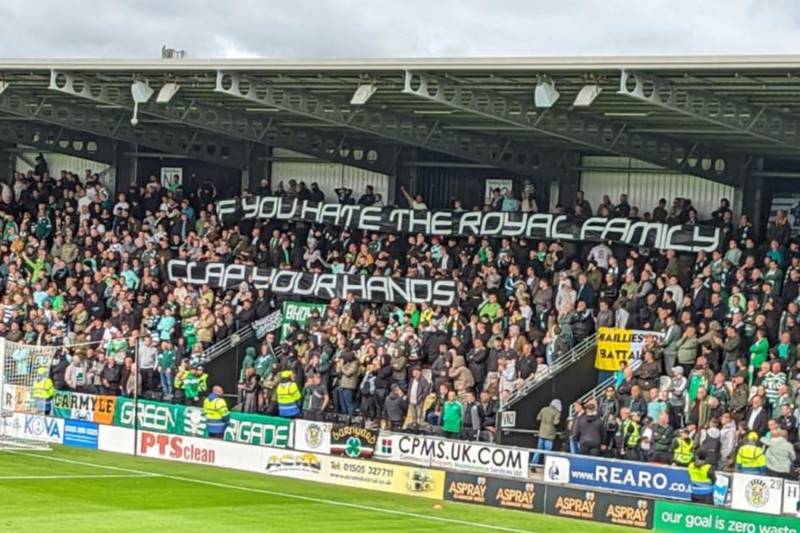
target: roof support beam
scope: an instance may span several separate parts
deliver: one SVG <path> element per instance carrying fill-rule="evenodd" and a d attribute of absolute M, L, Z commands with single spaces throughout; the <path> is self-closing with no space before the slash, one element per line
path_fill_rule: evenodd
<path fill-rule="evenodd" d="M 791 114 L 773 110 L 761 105 L 754 105 L 742 100 L 718 95 L 710 91 L 690 89 L 684 89 L 677 85 L 654 76 L 622 69 L 618 93 L 653 105 L 760 139 L 800 149 L 800 117 Z"/>
<path fill-rule="evenodd" d="M 118 114 L 56 101 L 48 101 L 29 94 L 7 90 L 0 97 L 0 111 L 104 137 L 141 145 L 168 153 L 181 155 L 191 159 L 197 159 L 222 166 L 240 169 L 247 163 L 245 150 L 241 143 L 212 136 L 200 131 L 166 126 L 132 126 L 128 117 Z"/>
<path fill-rule="evenodd" d="M 94 136 L 60 127 L 29 120 L 4 120 L 0 118 L 0 140 L 32 147 L 42 151 L 61 153 L 86 159 L 111 164 L 114 160 L 114 150 L 113 143 L 110 139 Z"/>
<path fill-rule="evenodd" d="M 319 158 L 382 173 L 391 173 L 397 158 L 396 149 L 390 146 L 373 144 L 308 128 L 287 127 L 268 117 L 252 117 L 245 113 L 234 111 L 223 105 L 216 106 L 200 104 L 194 100 L 183 98 L 178 95 L 165 104 L 155 103 L 155 96 L 147 102 L 137 105 L 140 113 L 184 124 L 211 132 L 255 143 L 284 148 Z M 133 110 L 134 104 L 130 91 L 122 91 L 117 87 L 105 84 L 101 81 L 65 71 L 52 70 L 49 89 L 106 105 L 115 105 L 128 110 Z"/>
<path fill-rule="evenodd" d="M 739 183 L 748 162 L 744 156 L 723 153 L 704 145 L 688 143 L 657 134 L 626 132 L 626 123 L 618 123 L 580 113 L 561 110 L 554 107 L 545 110 L 534 108 L 533 95 L 525 100 L 490 90 L 474 89 L 428 73 L 406 71 L 403 92 L 436 102 L 447 107 L 477 114 L 527 130 L 581 144 L 601 151 L 634 158 L 668 168 L 729 184 Z"/>
<path fill-rule="evenodd" d="M 552 169 L 540 168 L 540 162 L 551 161 L 553 157 L 545 157 L 546 152 L 530 144 L 514 142 L 504 138 L 480 134 L 444 129 L 442 123 L 373 108 L 368 105 L 354 106 L 345 100 L 318 95 L 307 90 L 277 88 L 256 78 L 235 72 L 218 71 L 216 91 L 234 97 L 371 134 L 403 144 L 416 146 L 527 175 L 552 175 Z"/>

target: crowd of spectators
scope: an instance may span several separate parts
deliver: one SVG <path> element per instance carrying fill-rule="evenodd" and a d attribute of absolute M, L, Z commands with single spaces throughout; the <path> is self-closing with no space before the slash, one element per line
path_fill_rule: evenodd
<path fill-rule="evenodd" d="M 244 358 L 239 388 L 239 407 L 250 412 L 278 413 L 277 389 L 286 375 L 302 389 L 302 416 L 321 419 L 328 411 L 395 428 L 436 431 L 472 439 L 493 439 L 497 409 L 527 381 L 547 376 L 551 365 L 601 325 L 663 332 L 663 340 L 649 339 L 640 367 L 620 369 L 617 381 L 603 396 L 576 408 L 568 433 L 575 451 L 671 462 L 683 434 L 698 448 L 712 448 L 720 465 L 729 463 L 737 442 L 752 432 L 765 439 L 768 451 L 797 442 L 798 346 L 800 339 L 800 250 L 785 213 L 779 213 L 760 242 L 745 215 L 735 223 L 727 199 L 705 220 L 722 228 L 724 247 L 711 253 L 687 254 L 598 243 L 536 242 L 519 238 L 458 238 L 368 233 L 339 228 L 248 221 L 227 227 L 219 224 L 214 212 L 215 189 L 207 182 L 189 194 L 176 182 L 162 183 L 153 176 L 145 185 L 112 196 L 98 175 L 63 172 L 54 176 L 39 168 L 3 186 L 0 208 L 2 215 L 2 318 L 0 336 L 24 343 L 62 345 L 50 370 L 56 388 L 113 394 L 140 392 L 173 401 L 197 401 L 186 397 L 182 378 L 209 380 L 195 362 L 204 348 L 283 305 L 282 297 L 243 284 L 230 292 L 166 282 L 165 265 L 170 258 L 244 263 L 304 271 L 457 279 L 460 303 L 455 307 L 332 300 L 303 327 L 294 323 L 283 340 L 272 333 Z M 662 200 L 649 212 L 640 212 L 623 193 L 615 205 L 606 195 L 595 209 L 579 190 L 575 204 L 556 207 L 579 218 L 600 215 L 698 225 L 700 218 L 688 199 Z M 528 190 L 521 201 L 498 189 L 481 209 L 536 211 L 537 205 Z M 315 184 L 291 181 L 273 193 L 312 201 L 325 198 Z M 336 192 L 343 201 L 382 206 L 384 199 L 370 187 L 356 199 L 345 189 Z M 402 189 L 403 200 L 416 209 L 427 209 L 424 198 Z M 255 194 L 273 194 L 264 182 Z M 548 412 L 548 422 L 556 428 L 559 418 Z"/>

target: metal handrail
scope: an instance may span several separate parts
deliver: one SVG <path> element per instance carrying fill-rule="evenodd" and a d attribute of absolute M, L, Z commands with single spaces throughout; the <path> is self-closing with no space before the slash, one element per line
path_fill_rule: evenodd
<path fill-rule="evenodd" d="M 527 395 L 536 387 L 564 369 L 584 357 L 586 353 L 595 347 L 597 338 L 595 333 L 584 339 L 565 354 L 558 358 L 549 368 L 546 374 L 535 374 L 525 381 L 522 387 L 512 392 L 507 402 L 501 406 L 501 410 L 506 409 Z"/>
<path fill-rule="evenodd" d="M 255 333 L 252 326 L 249 324 L 244 326 L 232 334 L 209 347 L 200 354 L 197 358 L 199 364 L 205 365 L 209 362 L 218 357 L 243 341 L 248 340 Z"/>
<path fill-rule="evenodd" d="M 613 375 L 600 382 L 593 388 L 583 395 L 570 406 L 570 416 L 575 417 L 574 405 L 577 403 L 583 404 L 591 399 L 599 397 L 606 388 L 614 383 L 616 379 L 614 375 Z M 629 368 L 633 371 L 637 370 L 642 363 L 642 361 L 638 359 L 631 361 Z"/>

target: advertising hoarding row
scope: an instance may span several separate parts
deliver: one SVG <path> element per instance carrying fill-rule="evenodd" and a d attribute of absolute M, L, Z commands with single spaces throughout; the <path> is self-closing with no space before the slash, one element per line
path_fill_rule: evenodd
<path fill-rule="evenodd" d="M 9 416 L 5 416 L 0 419 L 0 434 L 9 437 L 20 440 L 28 440 L 50 444 L 59 444 L 90 449 L 98 449 L 98 424 L 90 421 L 57 418 L 49 416 L 37 415 L 15 412 Z"/>

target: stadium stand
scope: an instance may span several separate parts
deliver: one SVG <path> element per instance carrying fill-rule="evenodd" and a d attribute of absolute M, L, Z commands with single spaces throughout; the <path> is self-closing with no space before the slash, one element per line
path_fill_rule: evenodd
<path fill-rule="evenodd" d="M 216 379 L 201 367 L 235 332 L 252 341 L 239 368 L 237 407 L 243 411 L 279 414 L 281 381 L 292 380 L 302 391 L 302 416 L 315 420 L 334 414 L 368 424 L 491 441 L 497 430 L 497 411 L 569 360 L 573 346 L 597 343 L 597 327 L 659 332 L 662 340 L 646 339 L 641 364 L 619 368 L 599 397 L 589 397 L 573 409 L 566 440 L 576 451 L 642 461 L 682 463 L 681 438 L 712 455 L 720 468 L 735 464 L 738 444 L 754 432 L 767 446 L 768 467 L 774 475 L 794 472 L 794 458 L 769 451 L 791 449 L 797 442 L 798 345 L 800 328 L 797 324 L 800 254 L 781 211 L 761 242 L 755 242 L 747 216 L 734 226 L 726 199 L 703 219 L 722 230 L 726 249 L 681 258 L 675 253 L 599 243 L 531 242 L 515 238 L 439 238 L 419 234 L 406 237 L 273 222 L 221 226 L 213 209 L 214 191 L 211 187 L 191 192 L 166 188 L 155 179 L 112 200 L 95 175 L 28 173 L 4 189 L 2 334 L 11 341 L 61 346 L 49 370 L 56 389 L 112 395 L 142 396 L 191 405 L 200 402 Z M 167 262 L 172 258 L 246 263 L 307 272 L 330 270 L 352 274 L 448 277 L 457 273 L 460 303 L 451 307 L 357 302 L 354 298 L 336 299 L 310 310 L 304 325 L 290 319 L 281 335 L 271 331 L 256 345 L 248 325 L 280 308 L 288 297 L 244 283 L 229 291 L 167 280 Z M 676 201 L 670 211 L 638 209 L 623 195 L 615 205 L 606 200 L 594 207 L 580 194 L 575 206 L 561 206 L 578 216 L 638 217 L 675 224 L 695 224 L 701 218 L 688 200 Z M 568 413 L 566 407 L 539 430 L 539 447 L 550 447 Z M 474 207 L 488 212 L 521 208 L 512 194 L 497 192 L 487 205 Z M 314 186 L 292 181 L 275 194 L 312 201 Z M 358 205 L 373 205 L 378 199 L 368 191 L 357 199 Z"/>

